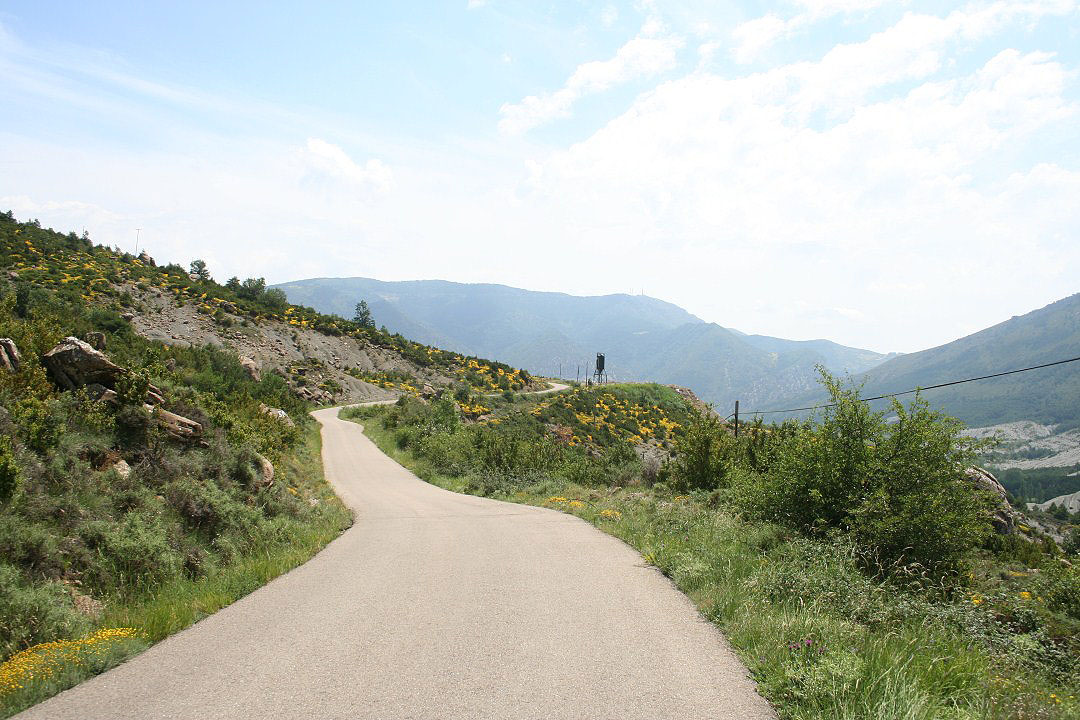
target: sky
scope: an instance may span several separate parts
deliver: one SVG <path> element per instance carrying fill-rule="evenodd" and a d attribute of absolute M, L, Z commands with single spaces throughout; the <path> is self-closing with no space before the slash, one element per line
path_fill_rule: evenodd
<path fill-rule="evenodd" d="M 910 352 L 943 343 L 1080 292 L 1080 0 L 883 1 L 865 0 L 563 2 L 484 0 L 441 2 L 63 2 L 17 0 L 0 4 L 0 210 L 129 251 L 139 242 L 161 263 L 204 259 L 216 279 L 262 277 L 272 283 L 316 276 L 485 282 L 583 295 L 642 293 L 677 304 L 706 320 L 747 332 L 797 339 L 823 338 L 872 350 Z"/>

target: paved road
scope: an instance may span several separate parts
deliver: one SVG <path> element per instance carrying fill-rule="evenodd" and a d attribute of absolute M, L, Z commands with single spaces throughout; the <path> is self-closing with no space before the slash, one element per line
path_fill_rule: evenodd
<path fill-rule="evenodd" d="M 314 413 L 323 426 L 325 474 L 356 515 L 356 524 L 311 561 L 119 667 L 29 710 L 24 718 L 518 718 L 730 718 L 742 720 L 774 717 L 719 633 L 699 616 L 690 602 L 629 547 L 568 514 L 450 493 L 422 482 L 378 451 L 355 424 L 337 419 L 336 408 Z"/>

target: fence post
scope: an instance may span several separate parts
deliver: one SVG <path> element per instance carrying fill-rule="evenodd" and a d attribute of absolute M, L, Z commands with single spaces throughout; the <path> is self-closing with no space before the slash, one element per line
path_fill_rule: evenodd
<path fill-rule="evenodd" d="M 737 400 L 735 401 L 734 422 L 734 435 L 736 439 L 738 437 L 739 427 L 739 401 Z"/>

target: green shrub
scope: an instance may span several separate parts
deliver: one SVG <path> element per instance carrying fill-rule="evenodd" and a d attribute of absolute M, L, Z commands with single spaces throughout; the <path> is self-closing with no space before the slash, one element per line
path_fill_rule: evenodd
<path fill-rule="evenodd" d="M 674 459 L 671 464 L 670 475 L 674 487 L 680 491 L 699 490 L 709 490 L 727 486 L 731 462 L 734 458 L 734 439 L 729 436 L 721 421 L 711 413 L 701 413 L 692 419 L 685 430 L 685 434 L 676 440 Z"/>
<path fill-rule="evenodd" d="M 898 421 L 887 424 L 883 413 L 872 412 L 855 389 L 846 389 L 823 371 L 823 381 L 831 394 L 833 406 L 827 409 L 819 423 L 803 423 L 784 439 L 769 470 L 763 473 L 741 472 L 735 479 L 736 503 L 754 517 L 777 522 L 814 536 L 837 532 L 848 533 L 877 568 L 917 563 L 933 571 L 955 569 L 968 551 L 980 543 L 989 531 L 988 512 L 989 500 L 965 478 L 964 471 L 974 460 L 973 446 L 960 435 L 962 424 L 931 410 L 919 396 L 907 407 L 892 403 Z"/>
<path fill-rule="evenodd" d="M 60 582 L 51 582 L 35 585 L 26 582 L 16 567 L 0 562 L 0 657 L 4 658 L 39 642 L 72 637 L 86 631 L 90 625 L 87 619 L 75 609 L 71 594 Z"/>
<path fill-rule="evenodd" d="M 6 437 L 0 437 L 0 502 L 8 500 L 13 496 L 18 486 L 20 474 L 10 439 Z"/>

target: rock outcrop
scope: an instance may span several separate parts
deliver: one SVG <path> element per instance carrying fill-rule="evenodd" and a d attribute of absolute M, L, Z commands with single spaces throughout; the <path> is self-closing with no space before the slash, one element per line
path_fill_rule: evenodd
<path fill-rule="evenodd" d="M 273 484 L 275 470 L 273 465 L 267 458 L 260 454 L 256 454 L 257 472 L 256 487 L 267 487 Z"/>
<path fill-rule="evenodd" d="M 117 381 L 129 371 L 125 368 L 115 364 L 104 354 L 78 338 L 69 336 L 43 356 L 46 367 L 56 383 L 63 389 L 72 391 L 85 386 L 91 397 L 108 402 L 119 402 L 119 397 L 115 389 Z M 170 437 L 186 442 L 196 441 L 202 437 L 203 429 L 200 423 L 164 409 L 165 399 L 160 389 L 150 384 L 145 395 L 145 407 Z"/>
<path fill-rule="evenodd" d="M 117 400 L 116 383 L 129 370 L 115 364 L 103 353 L 82 340 L 69 336 L 43 356 L 43 360 L 51 376 L 61 389 L 70 390 L 86 387 L 93 398 L 109 401 Z M 146 393 L 145 402 L 151 405 L 163 405 L 165 400 L 160 389 L 150 384 Z"/>
<path fill-rule="evenodd" d="M 251 379 L 257 382 L 261 380 L 261 372 L 258 365 L 254 359 L 246 356 L 240 356 L 239 361 L 241 365 L 247 373 Z"/>
<path fill-rule="evenodd" d="M 1017 525 L 1021 523 L 1023 516 L 1009 504 L 1007 492 L 1001 483 L 987 470 L 977 467 L 969 467 L 964 471 L 967 477 L 976 487 L 989 493 L 997 498 L 997 503 L 992 511 L 991 522 L 997 534 L 1011 534 L 1017 532 Z"/>
<path fill-rule="evenodd" d="M 289 427 L 296 427 L 294 422 L 287 412 L 282 409 L 268 406 L 263 403 L 260 403 L 260 413 L 273 417 Z"/>
<path fill-rule="evenodd" d="M 169 436 L 181 441 L 190 442 L 199 440 L 203 433 L 203 428 L 200 423 L 158 407 L 147 406 L 154 419 L 165 431 Z"/>
<path fill-rule="evenodd" d="M 21 355 L 14 341 L 10 338 L 0 338 L 0 367 L 8 371 L 14 372 L 18 371 L 21 365 Z"/>
<path fill-rule="evenodd" d="M 72 390 L 92 384 L 97 384 L 113 390 L 117 380 L 126 370 L 112 362 L 108 357 L 85 342 L 70 335 L 43 356 L 46 367 L 56 383 L 63 389 Z"/>

